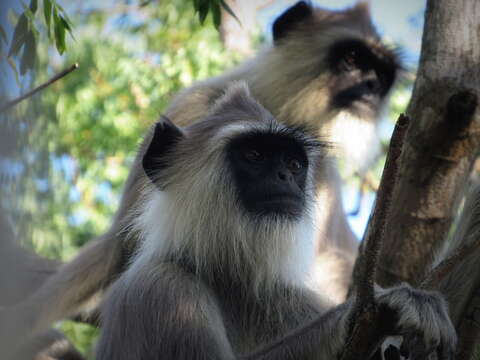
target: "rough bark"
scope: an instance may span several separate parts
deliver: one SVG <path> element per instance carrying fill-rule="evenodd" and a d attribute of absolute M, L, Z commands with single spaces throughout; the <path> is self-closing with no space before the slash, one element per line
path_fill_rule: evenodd
<path fill-rule="evenodd" d="M 459 195 L 465 187 L 480 145 L 480 112 L 477 105 L 480 92 L 480 2 L 472 0 L 428 0 L 427 5 L 420 63 L 412 97 L 406 113 L 412 121 L 407 136 L 400 162 L 399 179 L 392 200 L 394 205 L 390 214 L 376 280 L 384 286 L 403 280 L 415 284 L 424 274 L 433 249 L 443 242 L 452 222 L 458 202 Z"/>

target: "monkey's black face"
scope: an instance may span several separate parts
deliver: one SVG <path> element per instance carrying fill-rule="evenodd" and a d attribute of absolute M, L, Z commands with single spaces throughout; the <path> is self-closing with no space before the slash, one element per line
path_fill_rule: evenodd
<path fill-rule="evenodd" d="M 231 167 L 240 203 L 245 208 L 247 212 L 256 216 L 281 215 L 294 218 L 301 216 L 305 206 L 305 190 L 308 166 L 308 159 L 303 144 L 299 141 L 286 135 L 267 133 L 251 132 L 232 140 L 227 147 L 227 159 Z"/>
<path fill-rule="evenodd" d="M 345 40 L 335 44 L 330 48 L 328 59 L 329 67 L 334 75 L 331 88 L 333 93 L 331 107 L 350 110 L 358 115 L 371 115 L 379 109 L 382 101 L 394 83 L 398 66 L 394 56 L 383 48 L 371 48 L 361 41 L 357 40 Z"/>

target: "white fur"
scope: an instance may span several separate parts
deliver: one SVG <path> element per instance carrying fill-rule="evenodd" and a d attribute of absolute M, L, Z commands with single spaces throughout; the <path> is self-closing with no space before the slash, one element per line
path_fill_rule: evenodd
<path fill-rule="evenodd" d="M 247 122 L 237 125 L 228 125 L 220 129 L 209 141 L 217 143 L 207 151 L 187 155 L 188 159 L 179 154 L 172 166 L 165 191 L 160 191 L 151 183 L 144 188 L 141 205 L 132 216 L 131 231 L 138 233 L 141 245 L 128 272 L 136 273 L 139 268 L 154 263 L 186 257 L 193 262 L 194 269 L 208 277 L 228 263 L 228 267 L 239 281 L 254 277 L 252 286 L 257 289 L 261 286 L 275 285 L 279 282 L 302 283 L 309 272 L 315 253 L 314 249 L 313 200 L 313 170 L 310 166 L 307 176 L 307 205 L 302 217 L 296 220 L 273 216 L 263 217 L 245 213 L 238 202 L 232 177 L 225 163 L 225 139 L 250 129 L 272 131 L 272 126 L 282 130 L 282 125 L 268 121 L 260 122 Z M 245 276 L 245 272 L 249 272 L 250 276 Z"/>
<path fill-rule="evenodd" d="M 331 125 L 327 130 L 328 134 L 327 137 L 336 145 L 340 152 L 339 157 L 346 159 L 346 171 L 351 174 L 354 171 L 364 172 L 370 166 L 374 159 L 380 151 L 380 145 L 377 130 L 377 122 L 371 121 L 366 121 L 348 112 L 344 111 L 339 113 Z"/>
<path fill-rule="evenodd" d="M 245 122 L 243 123 L 238 123 L 225 126 L 220 129 L 211 140 L 210 144 L 213 148 L 217 148 L 225 145 L 225 140 L 226 140 L 244 132 L 248 129 L 251 129 L 252 125 Z"/>
<path fill-rule="evenodd" d="M 211 271 L 207 267 L 209 263 L 223 260 L 215 258 L 227 250 L 227 256 L 235 260 L 238 273 L 242 274 L 242 266 L 250 266 L 257 269 L 257 278 L 255 287 L 266 284 L 272 280 L 301 284 L 309 271 L 314 254 L 312 218 L 307 214 L 298 224 L 287 223 L 277 220 L 261 221 L 256 224 L 245 224 L 242 220 L 243 214 L 232 214 L 236 209 L 237 204 L 209 204 L 208 209 L 218 209 L 217 213 L 202 215 L 202 209 L 191 204 L 206 204 L 214 201 L 202 195 L 211 191 L 204 189 L 198 191 L 197 199 L 194 199 L 197 187 L 193 185 L 187 196 L 180 196 L 169 190 L 162 192 L 152 188 L 147 191 L 148 197 L 134 222 L 134 229 L 140 232 L 141 247 L 128 271 L 134 273 L 141 267 L 149 263 L 158 263 L 167 258 L 182 254 L 185 250 L 193 257 L 198 271 Z M 233 238 L 225 239 L 225 233 L 231 233 Z M 243 263 L 250 258 L 251 264 Z M 190 201 L 185 199 L 191 195 Z"/>

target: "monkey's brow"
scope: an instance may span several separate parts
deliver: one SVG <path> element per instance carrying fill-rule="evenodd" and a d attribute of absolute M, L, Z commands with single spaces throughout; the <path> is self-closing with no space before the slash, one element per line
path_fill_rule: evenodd
<path fill-rule="evenodd" d="M 274 131 L 278 135 L 288 137 L 295 141 L 299 143 L 307 149 L 316 150 L 327 149 L 331 147 L 331 143 L 323 139 L 311 136 L 312 132 L 314 131 L 304 126 L 292 126 L 290 127 L 283 127 Z"/>

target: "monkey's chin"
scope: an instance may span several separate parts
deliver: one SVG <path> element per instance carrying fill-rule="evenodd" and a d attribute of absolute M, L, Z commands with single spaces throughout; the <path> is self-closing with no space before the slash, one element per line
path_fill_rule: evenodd
<path fill-rule="evenodd" d="M 363 119 L 374 119 L 377 115 L 378 103 L 373 100 L 365 100 L 357 100 L 352 102 L 349 108 L 345 109 L 354 116 Z"/>

